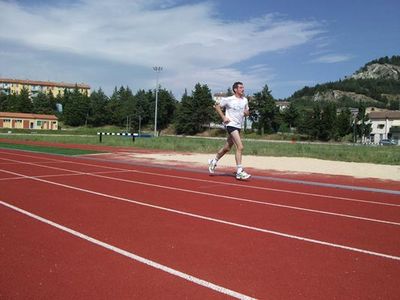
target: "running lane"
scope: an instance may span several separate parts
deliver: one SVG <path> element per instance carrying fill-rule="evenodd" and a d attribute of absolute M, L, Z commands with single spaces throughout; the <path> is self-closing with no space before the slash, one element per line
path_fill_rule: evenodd
<path fill-rule="evenodd" d="M 199 277 L 258 298 L 298 299 L 323 298 L 378 298 L 393 299 L 400 292 L 395 280 L 399 275 L 399 263 L 395 260 L 309 243 L 202 219 L 117 200 L 115 197 L 106 197 L 30 179 L 14 180 L 23 183 L 24 189 L 10 186 L 10 182 L 0 182 L 3 200 L 99 239 Z M 112 186 L 118 190 L 122 189 L 134 199 L 137 189 L 132 189 L 130 184 L 119 185 L 117 181 L 107 180 L 99 182 L 91 176 L 82 176 L 78 182 L 67 182 L 71 186 L 77 186 L 79 181 L 87 188 L 86 184 L 93 184 L 98 192 L 110 192 L 103 187 Z M 223 206 L 219 207 L 220 200 L 214 199 L 217 211 L 223 211 Z M 250 222 L 254 217 L 245 210 L 243 214 Z M 164 194 L 164 198 L 178 197 L 176 193 Z M 155 190 L 150 188 L 144 196 L 154 195 Z M 79 179 L 75 176 L 67 176 L 61 180 Z M 239 210 L 241 206 L 231 207 L 226 210 Z M 41 169 L 32 167 L 39 174 Z M 194 201 L 194 206 L 198 206 L 199 201 Z M 211 212 L 214 207 L 207 207 Z"/>

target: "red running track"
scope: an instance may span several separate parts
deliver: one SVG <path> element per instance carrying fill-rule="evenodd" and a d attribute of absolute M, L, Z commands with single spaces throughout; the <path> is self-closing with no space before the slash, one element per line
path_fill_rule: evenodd
<path fill-rule="evenodd" d="M 380 191 L 343 189 L 339 187 L 320 186 L 269 180 L 259 178 L 246 182 L 238 182 L 230 176 L 210 176 L 202 172 L 171 168 L 39 154 L 10 150 L 0 150 L 0 207 L 1 253 L 0 298 L 11 299 L 42 298 L 72 299 L 177 298 L 210 299 L 227 297 L 269 299 L 397 299 L 400 292 L 400 196 L 392 191 L 392 183 L 385 188 L 385 182 L 375 183 L 368 187 L 379 186 Z"/>

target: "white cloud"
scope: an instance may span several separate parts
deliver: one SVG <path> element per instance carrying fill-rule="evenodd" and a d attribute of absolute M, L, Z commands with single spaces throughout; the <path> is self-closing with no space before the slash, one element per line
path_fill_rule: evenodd
<path fill-rule="evenodd" d="M 212 3 L 207 2 L 190 5 L 178 5 L 176 1 L 166 0 L 117 0 L 113 1 L 99 0 L 86 0 L 78 2 L 57 4 L 50 3 L 25 7 L 19 3 L 0 0 L 0 44 L 10 43 L 36 51 L 46 51 L 54 53 L 62 60 L 62 55 L 78 55 L 82 65 L 82 58 L 95 59 L 106 64 L 114 63 L 116 67 L 109 70 L 110 78 L 118 71 L 118 65 L 130 66 L 140 69 L 147 68 L 151 71 L 142 75 L 143 77 L 136 80 L 147 88 L 153 86 L 154 76 L 150 67 L 161 64 L 168 73 L 163 85 L 175 92 L 181 92 L 185 87 L 192 88 L 196 82 L 203 82 L 216 89 L 229 87 L 234 80 L 248 81 L 255 86 L 274 76 L 268 67 L 256 67 L 247 72 L 239 70 L 234 65 L 264 53 L 284 50 L 307 43 L 318 36 L 322 31 L 318 22 L 304 22 L 285 19 L 272 14 L 246 21 L 227 21 L 219 18 Z M 319 62 L 332 62 L 346 60 L 345 56 L 324 56 L 319 58 Z M 92 75 L 86 70 L 87 82 L 97 81 L 95 71 Z M 4 58 L 0 66 L 3 70 L 8 68 Z M 38 76 L 50 77 L 41 69 Z M 22 63 L 19 70 L 23 72 Z M 49 66 L 48 73 L 53 70 Z M 81 68 L 77 63 L 76 68 Z"/>
<path fill-rule="evenodd" d="M 351 59 L 353 57 L 350 55 L 332 54 L 326 54 L 328 55 L 323 55 L 317 58 L 312 60 L 311 62 L 316 63 L 335 63 L 347 61 Z"/>

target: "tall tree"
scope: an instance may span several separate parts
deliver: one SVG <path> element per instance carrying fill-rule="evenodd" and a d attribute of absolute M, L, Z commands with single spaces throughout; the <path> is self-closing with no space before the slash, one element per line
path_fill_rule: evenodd
<path fill-rule="evenodd" d="M 315 116 L 314 115 L 314 109 L 311 109 L 307 107 L 302 107 L 299 111 L 299 116 L 296 122 L 297 129 L 298 133 L 307 135 L 311 137 L 314 135 L 315 137 L 316 135 L 314 125 L 315 121 L 314 120 Z"/>
<path fill-rule="evenodd" d="M 149 124 L 152 120 L 151 117 L 155 115 L 151 113 L 151 109 L 150 104 L 152 103 L 153 95 L 152 91 L 150 90 L 146 92 L 145 90 L 138 90 L 136 94 L 135 93 L 137 117 L 135 117 L 136 121 L 140 121 L 141 125 L 145 125 Z"/>
<path fill-rule="evenodd" d="M 63 117 L 65 124 L 73 126 L 79 126 L 87 124 L 89 116 L 89 99 L 86 94 L 81 94 L 78 88 L 76 86 L 72 93 L 67 93 L 68 99 L 65 104 L 63 113 Z"/>
<path fill-rule="evenodd" d="M 332 102 L 330 102 L 325 105 L 321 117 L 321 122 L 320 131 L 318 136 L 320 140 L 326 141 L 337 138 L 337 128 L 336 124 L 337 120 L 336 108 L 336 104 Z"/>
<path fill-rule="evenodd" d="M 186 134 L 193 135 L 200 132 L 204 131 L 206 125 L 208 125 L 212 121 L 215 114 L 214 107 L 214 101 L 212 98 L 211 92 L 207 85 L 202 85 L 199 83 L 197 83 L 193 91 L 191 96 L 188 96 L 186 90 L 179 105 L 176 116 L 175 123 L 176 130 L 178 134 Z"/>
<path fill-rule="evenodd" d="M 197 133 L 195 127 L 194 121 L 192 117 L 194 110 L 194 105 L 192 97 L 187 94 L 187 90 L 185 90 L 180 102 L 177 107 L 177 111 L 175 121 L 175 128 L 177 134 L 185 134 L 192 135 Z"/>
<path fill-rule="evenodd" d="M 124 112 L 123 101 L 121 101 L 121 93 L 125 90 L 122 86 L 118 91 L 116 87 L 115 87 L 114 91 L 107 105 L 107 113 L 110 117 L 110 122 L 112 125 L 123 126 L 126 121 L 127 114 Z"/>
<path fill-rule="evenodd" d="M 361 142 L 365 142 L 366 137 L 369 137 L 370 134 L 372 129 L 371 124 L 369 121 L 369 117 L 367 113 L 366 112 L 366 105 L 361 101 L 360 100 L 359 105 L 357 117 L 357 124 L 356 131 L 359 138 L 361 138 Z"/>
<path fill-rule="evenodd" d="M 40 92 L 32 99 L 33 105 L 33 112 L 39 114 L 53 114 L 55 110 L 53 106 L 55 104 L 51 102 L 50 96 L 45 94 L 45 93 Z"/>
<path fill-rule="evenodd" d="M 192 94 L 193 107 L 194 111 L 192 116 L 194 121 L 195 129 L 196 132 L 200 132 L 204 131 L 205 127 L 203 126 L 209 125 L 213 119 L 215 112 L 213 108 L 214 104 L 214 101 L 212 97 L 211 91 L 206 84 L 202 85 L 199 83 L 197 83 Z"/>
<path fill-rule="evenodd" d="M 341 137 L 346 136 L 346 135 L 351 133 L 351 124 L 352 120 L 351 111 L 347 108 L 343 109 L 342 109 L 337 118 L 337 125 L 338 135 Z"/>
<path fill-rule="evenodd" d="M 295 127 L 296 126 L 296 122 L 299 116 L 298 108 L 296 106 L 293 102 L 289 104 L 289 106 L 284 110 L 283 117 L 284 121 L 288 124 L 289 128 Z"/>
<path fill-rule="evenodd" d="M 0 92 L 0 111 L 10 111 L 9 108 L 9 99 L 10 97 L 4 93 Z"/>
<path fill-rule="evenodd" d="M 119 92 L 119 99 L 122 103 L 122 106 L 120 111 L 119 112 L 120 114 L 126 122 L 127 130 L 131 130 L 131 126 L 137 122 L 133 122 L 137 117 L 137 108 L 136 99 L 133 94 L 131 89 L 128 87 L 124 88 L 121 88 Z"/>
<path fill-rule="evenodd" d="M 21 91 L 16 97 L 15 110 L 16 112 L 27 113 L 32 113 L 33 111 L 33 106 L 32 102 L 30 98 L 29 91 L 28 89 L 24 87 Z"/>
<path fill-rule="evenodd" d="M 104 93 L 100 87 L 98 91 L 92 91 L 94 92 L 90 95 L 89 106 L 89 116 L 88 123 L 93 126 L 103 126 L 109 123 L 109 115 L 107 114 L 106 105 L 107 107 L 108 98 Z"/>
<path fill-rule="evenodd" d="M 251 114 L 250 116 L 253 122 L 255 122 L 259 135 L 260 134 L 276 132 L 279 127 L 278 117 L 279 113 L 279 108 L 276 106 L 275 101 L 267 85 L 265 85 L 262 91 L 254 94 L 253 100 L 249 103 Z"/>

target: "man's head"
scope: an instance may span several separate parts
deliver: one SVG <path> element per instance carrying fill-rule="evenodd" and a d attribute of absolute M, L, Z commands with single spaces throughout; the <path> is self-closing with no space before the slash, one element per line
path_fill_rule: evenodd
<path fill-rule="evenodd" d="M 232 89 L 235 95 L 241 97 L 245 96 L 244 95 L 244 87 L 242 82 L 235 82 L 232 87 Z"/>

